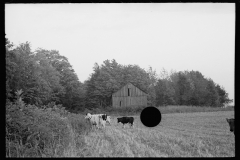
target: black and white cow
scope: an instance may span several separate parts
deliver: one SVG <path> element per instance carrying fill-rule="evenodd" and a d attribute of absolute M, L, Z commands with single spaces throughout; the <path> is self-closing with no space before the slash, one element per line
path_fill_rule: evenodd
<path fill-rule="evenodd" d="M 235 136 L 235 124 L 234 123 L 235 119 L 233 118 L 230 119 L 226 118 L 227 122 L 228 122 L 230 127 L 230 131 L 234 133 Z"/>
<path fill-rule="evenodd" d="M 89 113 L 87 113 L 85 119 L 89 120 L 89 122 L 90 122 L 92 126 L 97 126 L 95 127 L 100 128 L 101 125 L 103 128 L 105 128 L 105 125 L 107 121 L 110 125 L 110 116 L 109 116 L 105 114 L 92 114 L 92 115 Z"/>
<path fill-rule="evenodd" d="M 103 120 L 107 122 L 111 125 L 111 117 L 109 115 L 105 114 L 97 114 L 95 115 L 100 115 L 101 116 Z"/>
<path fill-rule="evenodd" d="M 123 129 L 124 127 L 124 125 L 128 123 L 131 124 L 132 128 L 133 126 L 134 118 L 132 117 L 120 117 L 122 118 L 117 118 L 117 123 L 119 123 L 119 122 L 123 124 Z"/>

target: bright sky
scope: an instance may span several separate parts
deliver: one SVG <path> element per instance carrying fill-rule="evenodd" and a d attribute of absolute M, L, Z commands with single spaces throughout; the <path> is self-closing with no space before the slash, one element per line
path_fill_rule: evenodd
<path fill-rule="evenodd" d="M 96 61 L 100 66 L 104 60 L 110 60 L 114 59 L 119 63 L 125 65 L 132 64 L 136 64 L 147 70 L 150 65 L 159 74 L 163 67 L 168 71 L 172 69 L 178 71 L 192 70 L 201 72 L 205 77 L 210 78 L 216 83 L 224 87 L 229 94 L 229 99 L 234 99 L 235 39 L 235 3 L 139 3 L 122 3 L 114 4 L 110 3 L 100 4 L 95 3 L 81 4 L 70 4 L 5 4 L 5 27 L 6 37 L 16 45 L 27 41 L 31 43 L 33 51 L 38 48 L 58 50 L 60 54 L 68 58 L 70 63 L 77 74 L 80 81 L 83 82 L 93 73 L 93 66 Z"/>

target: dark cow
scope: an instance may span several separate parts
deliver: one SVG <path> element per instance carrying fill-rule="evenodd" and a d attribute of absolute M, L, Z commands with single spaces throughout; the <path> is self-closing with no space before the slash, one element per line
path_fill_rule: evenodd
<path fill-rule="evenodd" d="M 127 123 L 131 124 L 132 128 L 133 126 L 134 118 L 132 117 L 120 117 L 122 118 L 117 118 L 117 123 L 121 122 L 123 125 L 124 128 L 124 124 L 128 124 Z"/>
<path fill-rule="evenodd" d="M 227 122 L 228 122 L 230 127 L 230 131 L 234 133 L 235 136 L 235 124 L 234 123 L 235 119 L 233 118 L 230 119 L 226 118 Z"/>

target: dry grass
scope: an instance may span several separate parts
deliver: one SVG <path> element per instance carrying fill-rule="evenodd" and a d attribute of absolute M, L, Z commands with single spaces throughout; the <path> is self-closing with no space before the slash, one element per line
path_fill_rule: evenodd
<path fill-rule="evenodd" d="M 234 106 L 229 106 L 225 108 L 220 107 L 216 107 L 198 106 L 183 106 L 185 105 L 179 106 L 174 105 L 172 106 L 161 106 L 157 107 L 161 112 L 162 114 L 177 113 L 184 113 L 203 112 L 208 112 L 225 111 L 234 111 Z M 108 107 L 106 108 L 100 108 L 102 109 L 97 108 L 92 110 L 85 109 L 85 111 L 83 112 L 79 112 L 80 114 L 93 113 L 105 113 L 111 115 L 117 116 L 124 115 L 140 115 L 141 111 L 147 107 L 130 108 L 132 107 L 116 108 Z"/>
<path fill-rule="evenodd" d="M 65 113 L 65 110 L 49 110 L 51 109 L 44 110 L 31 106 L 26 107 L 23 111 L 19 111 L 16 105 L 9 105 L 7 114 L 7 126 L 6 147 L 6 157 L 235 157 L 235 135 L 229 131 L 229 127 L 226 118 L 230 118 L 234 117 L 234 112 L 233 108 L 227 111 L 222 111 L 218 109 L 215 111 L 207 112 L 208 107 L 199 109 L 195 107 L 177 106 L 179 107 L 168 107 L 161 110 L 162 114 L 162 120 L 160 124 L 153 128 L 146 127 L 141 123 L 138 110 L 130 110 L 109 114 L 112 118 L 112 126 L 107 125 L 105 129 L 91 129 L 91 126 L 84 120 L 85 115 L 81 114 Z M 121 124 L 117 124 L 117 116 L 135 115 L 135 123 L 133 128 L 128 125 L 123 128 Z M 22 132 L 14 132 L 10 129 L 17 129 Z M 20 130 L 24 127 L 28 129 L 28 132 Z M 21 127 L 17 127 L 17 122 L 21 122 Z M 26 143 L 22 143 L 25 137 L 27 137 Z M 13 107 L 15 112 L 10 112 Z M 102 110 L 97 113 L 105 113 Z M 19 136 L 19 138 L 14 137 L 11 135 Z M 185 113 L 175 113 L 179 111 Z M 190 111 L 194 113 L 186 113 Z M 165 114 L 166 112 L 172 114 Z"/>
<path fill-rule="evenodd" d="M 90 157 L 235 157 L 235 139 L 234 134 L 229 131 L 229 127 L 226 121 L 226 117 L 233 117 L 234 113 L 233 111 L 219 111 L 217 112 L 184 113 L 162 114 L 162 121 L 157 127 L 151 128 L 145 127 L 140 121 L 139 116 L 135 116 L 135 125 L 133 129 L 126 125 L 123 129 L 121 124 L 116 124 L 116 117 L 114 117 L 112 126 L 108 126 L 104 129 L 98 130 L 93 130 L 84 136 L 84 144 L 79 152 L 82 152 L 77 156 Z"/>
<path fill-rule="evenodd" d="M 225 108 L 219 107 L 213 107 L 201 106 L 203 107 L 197 106 L 174 106 L 176 105 L 172 106 L 158 107 L 157 107 L 161 112 L 162 114 L 173 113 L 185 113 L 202 112 L 208 112 L 225 111 L 234 111 L 234 106 L 230 106 Z"/>

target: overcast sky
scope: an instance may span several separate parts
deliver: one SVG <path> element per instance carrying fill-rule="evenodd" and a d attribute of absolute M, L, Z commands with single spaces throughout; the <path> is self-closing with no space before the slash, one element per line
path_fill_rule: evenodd
<path fill-rule="evenodd" d="M 88 79 L 93 70 L 94 63 L 97 62 L 100 66 L 106 58 L 110 60 L 114 59 L 119 63 L 124 65 L 133 64 L 138 64 L 141 68 L 146 69 L 150 66 L 158 73 L 164 68 L 168 71 L 173 70 L 179 71 L 192 70 L 201 72 L 206 78 L 210 78 L 216 83 L 224 87 L 229 94 L 229 98 L 234 99 L 235 37 L 235 3 L 148 3 L 137 4 L 122 3 L 114 4 L 110 3 L 102 4 L 91 3 L 87 4 L 69 4 L 5 4 L 5 27 L 6 37 L 16 45 L 27 41 L 31 43 L 33 51 L 38 48 L 58 50 L 60 54 L 68 58 L 70 63 L 77 74 L 80 81 L 83 82 Z"/>

